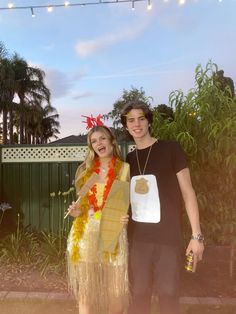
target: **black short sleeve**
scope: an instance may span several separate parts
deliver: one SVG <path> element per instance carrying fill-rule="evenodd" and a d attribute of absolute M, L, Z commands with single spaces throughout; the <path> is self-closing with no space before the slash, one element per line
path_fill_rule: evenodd
<path fill-rule="evenodd" d="M 172 154 L 173 164 L 174 170 L 176 174 L 183 169 L 188 167 L 187 162 L 186 156 L 182 148 L 178 142 L 172 142 Z"/>

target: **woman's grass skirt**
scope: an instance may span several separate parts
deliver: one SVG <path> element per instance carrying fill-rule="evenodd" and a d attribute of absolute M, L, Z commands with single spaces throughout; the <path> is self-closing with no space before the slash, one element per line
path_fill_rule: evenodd
<path fill-rule="evenodd" d="M 77 262 L 72 262 L 70 258 L 70 253 L 72 242 L 71 231 L 68 239 L 67 256 L 69 289 L 73 292 L 78 304 L 79 302 L 89 305 L 94 313 L 99 314 L 103 314 L 107 313 L 109 309 L 113 309 L 117 311 L 127 307 L 129 298 L 127 258 L 128 251 L 126 227 L 123 228 L 119 238 L 119 246 L 116 256 L 104 256 L 102 253 L 98 251 L 98 245 L 100 224 L 100 220 L 90 217 L 86 225 L 82 239 L 79 242 L 78 247 L 80 254 L 80 260 Z"/>

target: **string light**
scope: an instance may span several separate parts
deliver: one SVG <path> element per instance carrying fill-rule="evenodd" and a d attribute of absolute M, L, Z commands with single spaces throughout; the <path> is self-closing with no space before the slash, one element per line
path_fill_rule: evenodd
<path fill-rule="evenodd" d="M 179 0 L 179 5 L 184 5 L 185 4 L 185 0 Z"/>
<path fill-rule="evenodd" d="M 150 0 L 93 0 L 88 0 L 87 2 L 84 0 L 84 2 L 76 3 L 70 3 L 70 1 L 64 1 L 64 4 L 59 4 L 41 5 L 14 5 L 12 1 L 10 1 L 6 7 L 0 7 L 0 10 L 17 9 L 31 9 L 32 6 L 32 9 L 48 8 L 50 7 L 54 8 L 58 7 L 67 7 L 93 5 L 105 4 L 109 4 L 126 3 L 131 2 L 133 7 L 135 2 L 148 2 L 148 6 L 146 7 L 153 6 L 150 4 Z M 183 5 L 186 4 L 187 0 L 175 0 L 179 5 Z M 171 1 L 169 0 L 160 0 L 166 3 Z M 200 0 L 193 0 L 191 1 L 197 2 Z M 223 0 L 218 0 L 218 2 L 223 2 Z M 236 0 L 231 0 L 235 3 Z"/>
<path fill-rule="evenodd" d="M 135 0 L 132 0 L 132 10 L 135 10 L 134 1 Z"/>
<path fill-rule="evenodd" d="M 53 10 L 53 5 L 52 7 L 51 5 L 47 7 L 47 10 L 50 14 Z"/>
<path fill-rule="evenodd" d="M 0 7 L 0 10 L 7 10 L 12 9 L 10 10 L 25 9 L 29 9 L 31 12 L 32 16 L 36 16 L 35 15 L 34 13 L 35 9 L 39 9 L 46 8 L 48 12 L 52 12 L 54 8 L 67 7 L 79 6 L 83 7 L 89 5 L 109 4 L 114 4 L 127 3 L 131 2 L 132 4 L 132 8 L 134 11 L 134 3 L 137 2 L 146 2 L 148 1 L 148 7 L 150 7 L 150 0 L 97 0 L 92 1 L 90 0 L 89 2 L 71 3 L 69 2 L 71 1 L 66 1 L 62 4 L 39 5 L 25 5 L 19 6 L 15 5 L 11 2 L 9 3 L 7 7 Z"/>
<path fill-rule="evenodd" d="M 71 3 L 71 1 L 63 1 L 65 2 L 60 4 L 58 3 L 47 5 L 15 5 L 11 0 L 6 7 L 0 7 L 0 11 L 5 10 L 14 10 L 21 9 L 30 10 L 31 12 L 32 17 L 35 17 L 35 10 L 38 9 L 46 8 L 49 13 L 53 11 L 54 8 L 69 7 L 73 7 L 78 6 L 83 7 L 91 5 L 110 4 L 111 4 L 132 3 L 132 10 L 135 10 L 135 3 L 140 2 L 147 2 L 147 10 L 151 10 L 152 9 L 152 5 L 151 0 L 87 0 L 83 0 L 84 2 L 80 2 Z M 178 4 L 180 6 L 184 6 L 187 2 L 187 0 L 175 0 Z M 170 2 L 170 0 L 161 0 L 165 3 L 166 3 Z M 218 0 L 219 4 L 223 2 L 223 0 Z M 198 2 L 200 0 L 193 0 L 194 2 Z M 233 2 L 235 1 L 236 3 L 236 0 L 232 0 Z"/>
<path fill-rule="evenodd" d="M 31 9 L 31 13 L 32 17 L 35 17 L 34 11 L 32 7 L 29 9 Z"/>
<path fill-rule="evenodd" d="M 8 5 L 8 8 L 11 9 L 14 7 L 14 4 L 10 2 Z"/>
<path fill-rule="evenodd" d="M 147 10 L 152 10 L 152 7 L 151 0 L 148 0 Z"/>

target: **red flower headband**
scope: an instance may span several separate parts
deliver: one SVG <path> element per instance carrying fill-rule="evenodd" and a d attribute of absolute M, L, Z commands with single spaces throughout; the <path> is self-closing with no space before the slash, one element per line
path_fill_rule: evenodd
<path fill-rule="evenodd" d="M 86 129 L 90 129 L 94 127 L 95 126 L 103 126 L 104 124 L 101 119 L 103 119 L 103 115 L 101 114 L 99 114 L 96 118 L 91 115 L 89 118 L 89 116 L 85 116 L 83 115 L 81 116 L 87 118 L 85 119 L 87 120 L 83 121 L 82 122 L 87 124 Z"/>

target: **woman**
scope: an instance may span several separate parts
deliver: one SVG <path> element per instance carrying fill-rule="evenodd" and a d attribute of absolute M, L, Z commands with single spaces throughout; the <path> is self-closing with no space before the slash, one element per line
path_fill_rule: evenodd
<path fill-rule="evenodd" d="M 71 216 L 75 218 L 70 233 L 68 240 L 68 274 L 69 284 L 78 302 L 80 314 L 102 314 L 106 313 L 113 314 L 123 313 L 128 301 L 127 251 L 127 242 L 126 229 L 124 226 L 119 235 L 115 252 L 111 253 L 106 253 L 99 251 L 100 229 L 100 224 L 105 203 L 109 196 L 110 190 L 115 180 L 124 181 L 129 181 L 129 168 L 128 164 L 121 161 L 121 156 L 119 148 L 114 136 L 108 128 L 104 126 L 95 126 L 89 131 L 87 139 L 88 145 L 88 154 L 83 164 L 77 169 L 75 180 L 77 194 L 84 187 L 93 173 L 97 174 L 96 182 L 90 188 L 87 194 L 79 200 L 79 206 L 74 202 L 69 206 L 68 210 Z M 123 214 L 118 222 L 124 225 L 127 224 L 128 216 Z"/>

